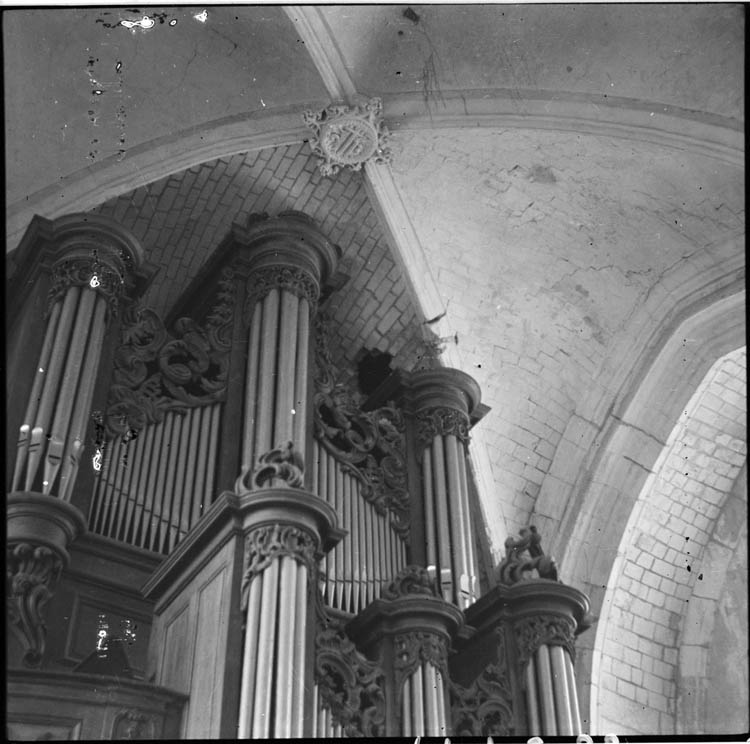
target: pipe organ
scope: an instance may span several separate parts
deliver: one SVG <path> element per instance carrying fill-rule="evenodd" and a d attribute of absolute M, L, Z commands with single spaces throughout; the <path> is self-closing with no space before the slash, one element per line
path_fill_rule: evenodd
<path fill-rule="evenodd" d="M 85 507 L 87 530 L 107 541 L 158 556 L 161 563 L 141 591 L 155 605 L 147 677 L 153 686 L 183 696 L 182 736 L 225 738 L 581 734 L 574 669 L 574 637 L 587 626 L 587 598 L 558 581 L 556 567 L 533 527 L 506 541 L 506 556 L 493 574 L 478 551 L 479 513 L 471 491 L 470 431 L 484 413 L 477 384 L 468 374 L 432 363 L 413 371 L 393 370 L 374 391 L 364 396 L 333 363 L 326 308 L 329 296 L 347 280 L 338 266 L 342 252 L 302 213 L 275 216 L 256 215 L 235 225 L 166 320 L 138 302 L 134 283 L 115 279 L 142 270 L 140 249 L 112 228 L 121 243 L 90 237 L 71 242 L 65 229 L 49 239 L 62 245 L 51 272 L 49 310 L 22 412 L 9 501 Z M 101 433 L 90 450 L 93 468 L 75 485 L 92 416 Z M 28 622 L 23 642 L 40 658 L 37 621 Z M 114 337 L 105 332 L 124 286 L 129 294 L 119 314 Z M 61 544 L 83 530 L 83 517 L 77 513 Z M 65 547 L 59 547 L 47 573 L 62 571 Z M 34 527 L 16 527 L 18 545 Z"/>

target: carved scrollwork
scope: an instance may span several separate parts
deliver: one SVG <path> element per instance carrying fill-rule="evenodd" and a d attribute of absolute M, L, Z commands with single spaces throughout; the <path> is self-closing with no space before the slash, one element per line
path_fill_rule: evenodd
<path fill-rule="evenodd" d="M 532 571 L 536 570 L 540 578 L 558 581 L 558 576 L 556 562 L 551 556 L 546 556 L 541 547 L 541 537 L 537 531 L 536 526 L 521 529 L 519 538 L 509 537 L 504 542 L 506 554 L 498 566 L 497 573 L 499 584 L 511 585 L 527 579 Z M 528 557 L 523 555 L 528 552 Z"/>
<path fill-rule="evenodd" d="M 117 715 L 113 723 L 112 740 L 135 740 L 152 739 L 157 738 L 157 723 L 153 716 L 150 716 L 136 709 L 128 709 Z"/>
<path fill-rule="evenodd" d="M 438 598 L 442 598 L 436 579 L 423 567 L 416 565 L 412 565 L 404 567 L 381 593 L 381 599 L 394 600 L 411 595 L 433 596 Z"/>
<path fill-rule="evenodd" d="M 41 663 L 45 648 L 46 636 L 46 626 L 43 616 L 43 611 L 57 584 L 63 565 L 61 557 L 55 551 L 43 546 L 35 546 L 25 542 L 8 546 L 6 565 L 6 594 L 7 612 L 10 624 L 24 647 L 24 663 L 31 667 L 38 667 Z"/>
<path fill-rule="evenodd" d="M 234 302 L 233 270 L 226 268 L 219 284 L 217 301 L 203 326 L 188 318 L 181 318 L 175 324 L 173 336 L 169 333 L 156 313 L 146 308 L 136 311 L 131 323 L 123 327 L 123 342 L 116 351 L 113 378 L 105 419 L 108 436 L 121 435 L 130 430 L 141 430 L 145 425 L 162 421 L 167 410 L 179 411 L 223 400 L 225 396 Z"/>
<path fill-rule="evenodd" d="M 365 162 L 372 160 L 377 163 L 390 162 L 391 153 L 387 146 L 388 131 L 382 121 L 382 101 L 378 98 L 373 98 L 365 102 L 353 107 L 340 104 L 330 105 L 321 111 L 306 111 L 303 116 L 305 123 L 312 131 L 309 142 L 313 153 L 319 156 L 319 166 L 321 174 L 325 176 L 333 176 L 344 166 L 356 171 L 361 169 Z"/>
<path fill-rule="evenodd" d="M 385 733 L 385 722 L 386 706 L 384 693 L 385 685 L 385 673 L 379 665 L 363 656 L 344 632 L 341 621 L 328 615 L 318 592 L 316 605 L 317 615 L 317 630 L 315 638 L 315 658 L 314 675 L 323 707 L 330 711 L 334 722 L 341 725 L 346 737 L 382 737 Z"/>
<path fill-rule="evenodd" d="M 250 530 L 245 537 L 245 569 L 241 588 L 243 610 L 247 607 L 249 586 L 253 578 L 263 572 L 278 556 L 290 556 L 300 563 L 306 565 L 311 574 L 314 570 L 319 546 L 317 537 L 308 531 L 293 525 L 277 524 L 266 524 Z"/>
<path fill-rule="evenodd" d="M 410 631 L 412 632 L 396 634 L 394 638 L 394 668 L 396 689 L 401 690 L 403 682 L 409 676 L 423 663 L 430 663 L 441 672 L 444 678 L 448 678 L 447 665 L 448 648 L 446 639 L 441 635 L 427 631 Z"/>
<path fill-rule="evenodd" d="M 392 405 L 382 407 L 374 411 L 364 412 L 348 388 L 336 380 L 336 372 L 328 350 L 325 322 L 319 317 L 316 321 L 316 391 L 313 398 L 315 435 L 325 449 L 362 483 L 362 494 L 381 515 L 389 511 L 393 528 L 405 539 L 409 530 L 410 511 L 407 484 L 405 452 L 405 424 L 402 412 Z"/>
<path fill-rule="evenodd" d="M 543 644 L 564 646 L 570 655 L 571 660 L 575 661 L 575 624 L 573 620 L 559 615 L 533 615 L 516 621 L 513 626 L 514 633 L 518 650 L 518 663 L 522 671 L 529 660 Z"/>
<path fill-rule="evenodd" d="M 254 272 L 249 278 L 247 284 L 246 318 L 255 304 L 260 301 L 274 288 L 283 289 L 307 300 L 310 308 L 315 308 L 319 297 L 319 288 L 317 284 L 309 273 L 297 267 L 283 266 L 279 265 L 267 267 Z"/>
<path fill-rule="evenodd" d="M 257 466 L 251 471 L 245 470 L 235 483 L 235 491 L 240 494 L 249 492 L 250 490 L 262 488 L 267 484 L 275 487 L 279 485 L 279 480 L 284 487 L 295 488 L 302 488 L 304 484 L 304 467 L 301 455 L 294 449 L 293 442 L 289 441 L 260 456 Z"/>
<path fill-rule="evenodd" d="M 452 408 L 444 407 L 437 407 L 420 411 L 416 414 L 417 426 L 417 448 L 420 455 L 428 445 L 432 443 L 435 436 L 442 436 L 453 435 L 466 446 L 469 441 L 470 420 L 466 413 Z"/>
<path fill-rule="evenodd" d="M 121 273 L 110 266 L 102 263 L 97 255 L 93 253 L 88 256 L 78 256 L 60 261 L 52 268 L 52 283 L 48 296 L 48 311 L 65 293 L 70 286 L 87 286 L 103 295 L 107 300 L 109 311 L 112 315 L 117 315 L 119 302 L 124 290 L 125 280 Z"/>
<path fill-rule="evenodd" d="M 513 734 L 513 699 L 504 645 L 504 636 L 501 629 L 497 629 L 498 643 L 498 660 L 494 663 L 488 664 L 469 687 L 464 687 L 453 682 L 449 682 L 453 728 L 454 736 L 508 736 Z"/>

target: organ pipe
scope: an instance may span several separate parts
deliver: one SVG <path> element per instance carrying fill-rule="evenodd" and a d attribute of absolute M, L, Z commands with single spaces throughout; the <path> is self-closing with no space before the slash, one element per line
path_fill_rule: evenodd
<path fill-rule="evenodd" d="M 552 683 L 552 673 L 550 661 L 549 649 L 546 644 L 542 644 L 536 652 L 534 660 L 536 669 L 541 707 L 541 715 L 543 730 L 543 735 L 557 735 L 557 728 L 555 712 L 555 702 Z"/>
<path fill-rule="evenodd" d="M 568 685 L 565 661 L 566 651 L 560 646 L 554 645 L 549 647 L 549 652 L 552 676 L 557 728 L 558 734 L 563 736 L 573 734 L 574 730 L 571 708 L 571 699 Z"/>
<path fill-rule="evenodd" d="M 583 733 L 580 716 L 579 702 L 578 700 L 575 676 L 572 660 L 566 649 L 565 654 L 565 667 L 571 704 L 571 710 L 574 729 L 573 733 L 578 734 Z"/>
<path fill-rule="evenodd" d="M 473 553 L 473 537 L 470 518 L 465 450 L 471 413 L 479 403 L 479 388 L 471 377 L 457 370 L 443 369 L 417 371 L 411 375 L 410 385 L 417 431 L 417 453 L 421 461 L 421 494 L 425 524 L 423 556 L 427 565 L 435 567 L 443 597 L 463 610 L 476 600 L 476 563 Z"/>
<path fill-rule="evenodd" d="M 142 260 L 141 250 L 129 235 L 105 218 L 73 215 L 48 223 L 48 236 L 33 254 L 21 255 L 18 264 L 38 270 L 45 260 L 52 266 L 48 319 L 31 386 L 31 393 L 20 425 L 17 455 L 11 484 L 14 490 L 34 491 L 70 502 L 86 436 L 86 428 L 107 324 L 117 311 L 119 300 L 125 288 L 132 289 L 132 268 L 137 270 Z"/>
<path fill-rule="evenodd" d="M 326 240 L 306 217 L 288 214 L 278 218 L 255 220 L 238 239 L 247 253 L 249 322 L 248 335 L 248 362 L 245 372 L 245 408 L 243 412 L 242 470 L 236 491 L 252 505 L 257 491 L 265 491 L 264 498 L 278 500 L 277 506 L 262 506 L 262 520 L 256 524 L 250 509 L 244 528 L 247 535 L 260 535 L 259 529 L 283 546 L 280 552 L 270 552 L 255 569 L 252 561 L 266 549 L 263 540 L 248 554 L 246 576 L 250 583 L 245 632 L 238 733 L 241 738 L 289 737 L 303 735 L 303 721 L 310 717 L 306 692 L 311 686 L 311 660 L 307 641 L 308 585 L 316 542 L 323 543 L 323 535 L 310 532 L 310 509 L 316 514 L 314 522 L 321 533 L 334 528 L 335 513 L 326 502 L 341 501 L 350 529 L 359 518 L 352 480 L 314 449 L 308 453 L 307 428 L 310 314 L 314 312 L 321 286 L 332 273 L 341 251 Z M 348 570 L 344 573 L 338 556 L 327 565 L 329 582 L 335 570 L 335 589 L 346 596 L 347 605 L 352 603 L 351 547 L 342 556 Z M 319 498 L 299 489 L 306 464 Z M 266 469 L 255 471 L 257 463 L 283 462 L 286 467 L 265 478 Z M 261 586 L 259 610 L 255 603 L 254 585 Z M 298 537 L 287 543 L 283 537 L 290 529 Z M 274 523 L 266 514 L 275 508 L 279 523 Z M 317 725 L 329 729 L 322 711 Z M 310 466 L 310 455 L 321 463 Z M 346 578 L 349 586 L 340 587 Z M 335 494 L 329 491 L 335 482 Z"/>

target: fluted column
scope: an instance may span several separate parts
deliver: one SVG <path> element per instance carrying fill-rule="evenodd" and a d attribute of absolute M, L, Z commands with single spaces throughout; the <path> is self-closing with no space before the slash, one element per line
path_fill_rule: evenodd
<path fill-rule="evenodd" d="M 13 627 L 24 648 L 24 661 L 31 665 L 40 665 L 44 649 L 44 624 L 41 611 L 54 590 L 59 574 L 68 561 L 67 545 L 86 528 L 84 517 L 70 502 L 84 446 L 93 395 L 107 326 L 117 312 L 121 296 L 132 288 L 138 268 L 143 263 L 142 250 L 130 234 L 107 219 L 81 213 L 51 221 L 37 220 L 16 258 L 16 280 L 31 286 L 45 281 L 49 287 L 45 330 L 35 367 L 27 370 L 33 381 L 19 428 L 8 503 L 9 610 Z M 16 323 L 33 321 L 22 317 Z"/>
<path fill-rule="evenodd" d="M 246 311 L 248 342 L 242 447 L 242 472 L 235 489 L 243 498 L 246 563 L 243 594 L 245 625 L 238 731 L 239 738 L 300 737 L 307 734 L 305 723 L 312 720 L 312 689 L 313 647 L 309 638 L 310 584 L 317 582 L 317 562 L 342 535 L 337 531 L 335 511 L 323 500 L 304 489 L 304 469 L 309 431 L 309 369 L 311 321 L 322 289 L 334 273 L 341 249 L 329 242 L 310 219 L 300 213 L 285 213 L 276 218 L 251 219 L 245 231 L 235 230 L 234 240 L 242 246 L 248 272 Z"/>
<path fill-rule="evenodd" d="M 376 659 L 386 674 L 386 736 L 445 736 L 451 733 L 450 704 L 448 698 L 448 650 L 462 623 L 462 614 L 453 604 L 442 599 L 435 581 L 426 570 L 417 566 L 409 566 L 402 570 L 378 598 L 348 624 L 347 631 L 368 657 Z"/>
<path fill-rule="evenodd" d="M 311 323 L 322 288 L 333 278 L 341 250 L 322 234 L 312 220 L 302 213 L 286 212 L 275 218 L 252 218 L 245 229 L 235 228 L 233 236 L 235 245 L 243 251 L 248 273 L 245 315 L 248 325 L 248 343 L 242 448 L 242 471 L 251 472 L 260 456 L 278 446 L 291 441 L 304 464 L 307 458 L 309 407 L 309 367 Z"/>
<path fill-rule="evenodd" d="M 410 383 L 417 429 L 417 455 L 421 465 L 426 559 L 427 566 L 434 569 L 438 577 L 443 598 L 464 609 L 476 600 L 478 588 L 477 566 L 470 510 L 466 460 L 470 415 L 479 404 L 480 396 L 479 387 L 469 375 L 454 369 L 435 369 L 416 372 L 411 376 Z"/>
<path fill-rule="evenodd" d="M 588 601 L 585 596 L 571 587 L 546 579 L 533 579 L 510 587 L 506 595 L 517 653 L 517 660 L 522 688 L 525 692 L 528 731 L 529 735 L 552 736 L 568 736 L 582 733 L 574 670 L 575 648 L 575 636 L 588 627 Z"/>

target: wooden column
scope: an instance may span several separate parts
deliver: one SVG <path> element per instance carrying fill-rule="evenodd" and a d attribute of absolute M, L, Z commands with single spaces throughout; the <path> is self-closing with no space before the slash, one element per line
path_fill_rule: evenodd
<path fill-rule="evenodd" d="M 421 462 L 426 561 L 428 568 L 435 571 L 439 581 L 443 598 L 464 609 L 474 602 L 479 594 L 473 529 L 471 522 L 466 462 L 470 416 L 480 403 L 480 389 L 472 378 L 459 370 L 441 368 L 414 372 L 409 381 L 417 432 L 417 455 Z"/>
<path fill-rule="evenodd" d="M 333 277 L 340 252 L 307 216 L 298 213 L 285 213 L 276 218 L 251 220 L 244 235 L 235 229 L 234 239 L 241 243 L 248 273 L 246 311 L 248 330 L 242 445 L 242 469 L 235 491 L 263 508 L 248 510 L 244 526 L 247 541 L 245 579 L 246 612 L 238 732 L 239 738 L 300 737 L 312 732 L 305 730 L 305 721 L 313 718 L 312 645 L 308 642 L 310 603 L 309 582 L 316 582 L 317 562 L 333 544 L 328 537 L 336 532 L 336 514 L 326 501 L 303 489 L 310 436 L 309 415 L 310 331 L 321 289 Z"/>
<path fill-rule="evenodd" d="M 373 601 L 364 611 L 348 623 L 347 632 L 368 657 L 377 661 L 385 673 L 386 736 L 445 736 L 451 733 L 450 704 L 448 698 L 448 651 L 463 621 L 461 612 L 451 603 L 444 600 L 434 580 L 426 570 L 417 566 L 407 566 L 383 592 L 381 598 Z"/>
<path fill-rule="evenodd" d="M 30 381 L 24 408 L 13 414 L 18 433 L 8 504 L 8 557 L 12 575 L 10 584 L 12 625 L 23 647 L 25 664 L 40 665 L 44 650 L 44 626 L 41 611 L 54 590 L 59 574 L 68 561 L 67 545 L 86 528 L 83 516 L 70 502 L 88 432 L 91 405 L 107 326 L 116 313 L 122 296 L 135 288 L 137 271 L 143 262 L 142 250 L 133 237 L 110 220 L 94 215 L 80 214 L 52 221 L 36 220 L 14 259 L 12 302 L 24 303 L 23 293 L 41 284 L 48 288 L 45 327 L 40 347 L 33 357 L 26 356 L 28 368 L 20 369 L 19 357 L 23 350 L 15 346 L 16 357 L 9 366 Z M 21 339 L 23 322 L 35 323 L 35 319 L 16 315 L 14 336 Z M 28 309 L 39 312 L 38 303 Z"/>
<path fill-rule="evenodd" d="M 302 213 L 286 212 L 275 218 L 252 217 L 244 229 L 235 226 L 232 237 L 235 249 L 240 251 L 247 276 L 245 312 L 247 323 L 247 363 L 245 374 L 244 417 L 242 439 L 242 472 L 251 474 L 260 456 L 274 448 L 290 442 L 304 465 L 308 457 L 308 442 L 310 437 L 309 414 L 310 336 L 312 321 L 322 289 L 333 281 L 341 250 L 326 238 L 311 219 Z"/>
<path fill-rule="evenodd" d="M 575 656 L 575 636 L 588 627 L 588 599 L 580 591 L 556 581 L 539 578 L 517 583 L 508 588 L 506 597 L 516 650 L 517 663 L 525 699 L 527 731 L 530 735 L 549 736 L 565 736 L 582 734 L 573 663 Z"/>

